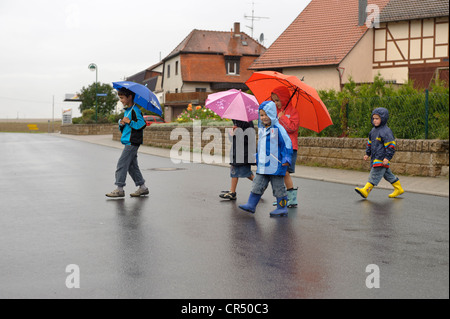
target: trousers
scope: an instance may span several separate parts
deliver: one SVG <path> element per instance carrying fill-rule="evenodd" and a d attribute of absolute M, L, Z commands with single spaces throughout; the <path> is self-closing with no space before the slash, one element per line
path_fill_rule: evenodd
<path fill-rule="evenodd" d="M 263 194 L 267 188 L 269 183 L 271 183 L 274 197 L 281 198 L 287 196 L 286 188 L 284 182 L 284 177 L 285 176 L 256 174 L 256 176 L 253 182 L 252 190 L 251 192 L 258 195 L 263 195 Z"/>
<path fill-rule="evenodd" d="M 140 146 L 132 145 L 126 145 L 119 159 L 117 164 L 117 168 L 115 174 L 115 184 L 119 187 L 123 187 L 126 185 L 126 181 L 127 173 L 129 173 L 134 182 L 136 186 L 140 186 L 145 184 L 145 181 L 139 167 L 137 159 L 137 153 Z"/>
<path fill-rule="evenodd" d="M 389 182 L 392 184 L 398 181 L 398 177 L 394 175 L 390 169 L 391 168 L 381 167 L 373 167 L 371 170 L 369 177 L 369 181 L 372 185 L 377 186 L 383 177 Z"/>

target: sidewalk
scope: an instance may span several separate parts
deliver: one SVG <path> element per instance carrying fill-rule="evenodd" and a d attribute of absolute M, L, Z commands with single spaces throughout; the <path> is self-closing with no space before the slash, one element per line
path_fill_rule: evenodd
<path fill-rule="evenodd" d="M 292 174 L 293 177 L 303 178 L 358 186 L 364 186 L 367 180 L 369 172 L 363 172 L 348 170 L 297 165 L 296 168 L 296 173 Z M 424 177 L 400 176 L 401 183 L 406 192 L 423 194 L 446 197 L 449 197 L 449 177 Z M 120 142 L 112 140 L 112 135 L 68 135 L 56 133 L 49 135 L 77 140 L 90 143 L 111 147 L 122 149 L 123 145 Z M 170 150 L 159 148 L 146 146 L 142 145 L 139 150 L 140 153 L 162 157 L 170 158 Z M 391 185 L 383 179 L 382 182 L 376 187 L 384 189 L 393 189 Z M 220 166 L 229 167 L 228 161 L 224 161 L 224 164 L 213 164 Z"/>

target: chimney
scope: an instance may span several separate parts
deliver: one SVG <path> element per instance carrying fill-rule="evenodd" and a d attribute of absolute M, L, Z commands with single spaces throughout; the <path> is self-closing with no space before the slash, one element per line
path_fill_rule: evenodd
<path fill-rule="evenodd" d="M 234 36 L 236 37 L 240 37 L 240 24 L 239 22 L 235 22 L 234 25 Z"/>
<path fill-rule="evenodd" d="M 366 9 L 368 4 L 368 1 L 366 0 L 359 0 L 359 5 L 358 22 L 358 26 L 362 26 L 365 25 L 367 17 Z"/>

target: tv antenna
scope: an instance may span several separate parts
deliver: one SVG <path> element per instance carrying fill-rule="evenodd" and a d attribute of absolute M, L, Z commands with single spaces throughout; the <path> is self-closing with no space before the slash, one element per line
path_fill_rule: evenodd
<path fill-rule="evenodd" d="M 263 19 L 271 19 L 268 17 L 263 17 L 255 16 L 254 13 L 254 7 L 255 3 L 253 1 L 252 4 L 252 16 L 244 15 L 245 19 L 250 20 L 251 20 L 251 26 L 247 26 L 251 31 L 251 36 L 253 39 L 254 29 L 254 21 L 259 21 Z"/>

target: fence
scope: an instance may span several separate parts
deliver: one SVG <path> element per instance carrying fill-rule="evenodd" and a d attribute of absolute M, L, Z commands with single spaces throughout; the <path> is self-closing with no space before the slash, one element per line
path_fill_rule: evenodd
<path fill-rule="evenodd" d="M 349 99 L 343 102 L 335 100 L 324 102 L 328 109 L 334 125 L 327 128 L 319 134 L 312 134 L 307 130 L 301 129 L 300 136 L 319 136 L 340 137 L 345 136 L 361 138 L 366 138 L 372 128 L 371 120 L 371 114 L 372 110 L 378 107 L 385 107 L 389 112 L 390 116 L 388 124 L 397 139 L 449 139 L 449 94 L 441 93 L 434 93 L 427 90 L 424 94 L 419 94 L 396 96 L 379 96 L 368 98 L 359 98 Z"/>

